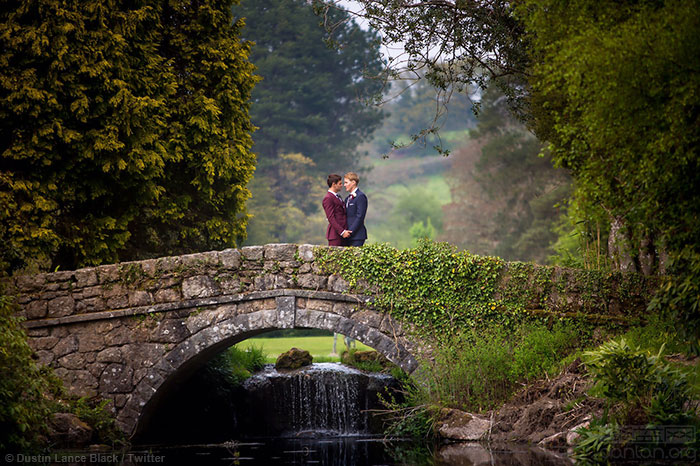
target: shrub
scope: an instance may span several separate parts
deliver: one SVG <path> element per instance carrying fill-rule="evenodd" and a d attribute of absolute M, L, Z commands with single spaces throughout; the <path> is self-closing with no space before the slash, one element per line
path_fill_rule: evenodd
<path fill-rule="evenodd" d="M 27 342 L 27 336 L 20 324 L 20 319 L 15 316 L 17 309 L 9 297 L 0 294 L 0 450 L 5 451 L 31 450 L 39 446 L 40 437 L 46 430 L 45 422 L 51 413 L 51 403 L 45 395 L 49 390 L 50 385 L 46 371 L 37 365 L 32 358 L 33 352 Z"/>
<path fill-rule="evenodd" d="M 649 354 L 636 347 L 631 347 L 623 337 L 603 344 L 598 349 L 584 353 L 583 359 L 589 372 L 597 382 L 592 393 L 605 397 L 611 406 L 618 402 L 623 417 L 638 408 L 643 409 L 650 421 L 662 424 L 670 424 L 688 421 L 690 417 L 686 410 L 691 398 L 691 389 L 686 373 L 670 365 L 663 357 L 663 346 L 656 355 Z"/>
<path fill-rule="evenodd" d="M 642 434 L 646 439 L 642 448 L 669 448 L 656 431 L 657 426 L 684 426 L 695 427 L 699 426 L 692 400 L 691 386 L 688 374 L 667 362 L 663 356 L 663 345 L 655 355 L 629 345 L 625 337 L 605 343 L 595 350 L 583 353 L 583 360 L 596 383 L 590 393 L 606 398 L 606 408 L 603 418 L 591 424 L 590 428 L 581 430 L 581 437 L 575 447 L 575 455 L 579 458 L 598 462 L 608 460 L 610 449 L 636 439 L 625 439 L 619 426 L 631 425 L 635 428 L 636 435 Z M 691 439 L 690 444 L 681 446 L 693 449 L 697 446 L 697 439 Z M 644 435 L 645 430 L 639 433 L 640 425 L 649 430 L 649 435 Z M 649 445 L 649 439 L 658 439 Z M 669 445 L 677 449 L 680 445 Z"/>

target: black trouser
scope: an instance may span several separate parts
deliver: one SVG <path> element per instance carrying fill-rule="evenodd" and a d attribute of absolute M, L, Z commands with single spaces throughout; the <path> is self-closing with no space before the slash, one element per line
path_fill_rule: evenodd
<path fill-rule="evenodd" d="M 347 246 L 361 246 L 364 244 L 365 240 L 366 239 L 347 239 L 344 245 Z"/>

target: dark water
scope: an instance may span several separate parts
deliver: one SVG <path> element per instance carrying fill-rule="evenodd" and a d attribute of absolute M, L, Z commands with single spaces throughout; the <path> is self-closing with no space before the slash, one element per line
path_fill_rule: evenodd
<path fill-rule="evenodd" d="M 363 465 L 400 465 L 423 466 L 443 465 L 458 466 L 486 465 L 503 466 L 509 465 L 532 466 L 567 465 L 574 464 L 563 454 L 525 446 L 512 445 L 497 447 L 489 447 L 476 444 L 457 444 L 438 446 L 425 444 L 411 440 L 397 440 L 389 441 L 377 438 L 347 437 L 317 439 L 261 439 L 257 441 L 231 442 L 218 445 L 201 445 L 185 447 L 153 448 L 132 451 L 125 456 L 120 464 L 129 465 L 164 464 L 173 465 L 313 465 L 336 466 Z"/>
<path fill-rule="evenodd" d="M 97 455 L 89 458 L 91 463 L 131 465 L 324 465 L 331 466 L 362 465 L 548 465 L 571 464 L 565 455 L 514 445 L 497 448 L 473 444 L 434 445 L 414 440 L 385 440 L 382 436 L 383 428 L 382 421 L 370 413 L 382 407 L 379 394 L 398 389 L 398 382 L 387 374 L 369 374 L 339 364 L 321 363 L 290 372 L 279 372 L 271 365 L 233 389 L 204 391 L 209 384 L 200 382 L 184 388 L 160 409 L 164 416 L 152 423 L 141 444 L 119 458 Z"/>
<path fill-rule="evenodd" d="M 22 458 L 14 458 L 8 462 L 15 464 L 71 465 L 136 466 L 160 465 L 175 466 L 193 465 L 199 466 L 244 465 L 254 466 L 271 465 L 313 465 L 336 466 L 373 465 L 399 466 L 533 466 L 574 465 L 564 454 L 526 446 L 510 445 L 498 447 L 475 444 L 458 444 L 435 446 L 408 440 L 398 440 L 388 441 L 376 438 L 352 437 L 338 437 L 321 439 L 259 439 L 255 441 L 231 441 L 216 445 L 202 445 L 135 448 L 128 452 L 61 452 Z"/>

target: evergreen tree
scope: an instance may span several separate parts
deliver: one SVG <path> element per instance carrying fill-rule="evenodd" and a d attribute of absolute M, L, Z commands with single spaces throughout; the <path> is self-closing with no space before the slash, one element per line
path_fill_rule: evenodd
<path fill-rule="evenodd" d="M 277 178 L 281 168 L 279 155 L 287 153 L 301 153 L 313 161 L 319 174 L 356 168 L 356 146 L 370 135 L 381 120 L 381 111 L 365 104 L 363 99 L 373 97 L 381 88 L 381 82 L 367 77 L 377 74 L 381 67 L 376 33 L 361 29 L 346 12 L 335 10 L 328 20 L 340 24 L 335 47 L 329 46 L 319 19 L 305 0 L 245 0 L 234 10 L 235 16 L 245 18 L 244 38 L 254 42 L 251 58 L 263 80 L 254 89 L 251 117 L 254 124 L 260 128 L 256 131 L 254 151 L 259 155 L 259 167 L 265 173 Z"/>
<path fill-rule="evenodd" d="M 235 238 L 244 235 L 246 184 L 252 174 L 254 158 L 249 149 L 251 128 L 246 104 L 255 79 L 247 59 L 248 45 L 238 40 L 239 24 L 232 24 L 231 2 L 146 1 L 124 4 L 114 1 L 89 1 L 23 0 L 6 2 L 0 12 L 0 232 L 0 263 L 14 269 L 36 260 L 40 265 L 66 268 L 235 243 Z"/>

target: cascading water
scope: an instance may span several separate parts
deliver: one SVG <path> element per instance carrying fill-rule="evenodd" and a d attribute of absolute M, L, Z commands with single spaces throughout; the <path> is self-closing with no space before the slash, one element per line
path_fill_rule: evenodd
<path fill-rule="evenodd" d="M 350 436 L 377 433 L 368 410 L 381 408 L 377 394 L 396 383 L 394 378 L 386 374 L 366 373 L 349 367 L 331 363 L 320 363 L 293 371 L 280 372 L 270 365 L 244 382 L 236 400 L 238 424 L 245 436 Z"/>

